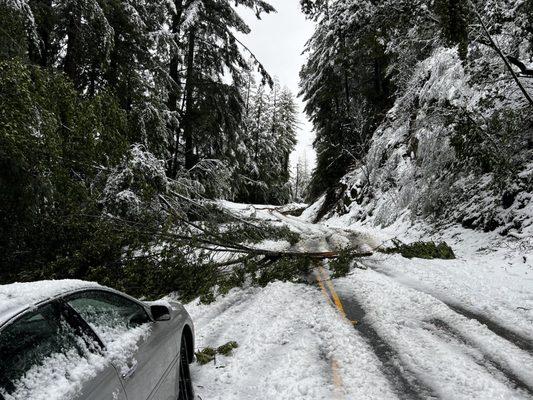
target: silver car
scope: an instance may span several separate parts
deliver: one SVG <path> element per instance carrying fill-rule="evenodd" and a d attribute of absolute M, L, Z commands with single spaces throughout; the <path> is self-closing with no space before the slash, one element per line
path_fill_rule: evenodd
<path fill-rule="evenodd" d="M 181 304 L 166 302 L 143 302 L 115 290 L 88 282 L 68 280 L 10 284 L 0 286 L 0 400 L 54 400 L 58 399 L 95 400 L 163 400 L 190 399 L 194 397 L 189 368 L 194 356 L 194 329 L 190 316 Z"/>

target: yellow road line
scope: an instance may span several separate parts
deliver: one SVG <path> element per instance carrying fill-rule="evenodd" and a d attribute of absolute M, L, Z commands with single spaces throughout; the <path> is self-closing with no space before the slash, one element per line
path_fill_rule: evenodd
<path fill-rule="evenodd" d="M 336 291 L 330 279 L 326 275 L 324 268 L 319 264 L 317 264 L 320 278 L 318 282 L 321 287 L 324 287 L 323 282 L 325 282 L 333 299 L 333 303 L 341 315 L 347 320 L 354 325 L 359 322 L 356 320 L 352 320 L 348 319 L 341 300 Z M 330 296 L 327 296 L 329 301 L 331 302 Z M 325 291 L 323 288 L 323 293 Z"/>
<path fill-rule="evenodd" d="M 331 305 L 335 305 L 334 304 L 331 299 L 323 283 L 323 281 L 321 277 L 317 281 L 317 282 L 322 291 L 323 294 L 327 300 Z"/>
<path fill-rule="evenodd" d="M 342 316 L 346 319 L 346 315 L 342 306 L 340 299 L 336 294 L 333 287 L 325 274 L 325 272 L 319 262 L 316 262 L 317 269 L 318 275 L 317 282 L 324 296 L 330 304 L 336 307 L 340 311 Z M 340 400 L 344 399 L 343 386 L 343 382 L 341 374 L 339 365 L 336 359 L 332 357 L 331 360 L 331 367 L 333 380 L 334 390 L 334 397 L 336 400 Z M 332 294 L 331 297 L 324 285 L 325 281 Z M 330 298 L 333 297 L 334 301 Z"/>
<path fill-rule="evenodd" d="M 346 318 L 346 314 L 344 308 L 340 299 L 334 288 L 333 284 L 332 284 L 331 280 L 329 280 L 322 266 L 319 266 L 319 270 L 323 280 L 325 280 L 327 286 L 333 299 L 334 303 L 336 307 L 344 318 Z"/>
<path fill-rule="evenodd" d="M 331 361 L 331 365 L 333 377 L 333 383 L 335 388 L 334 393 L 335 399 L 342 399 L 344 396 L 343 389 L 342 391 L 343 386 L 343 382 L 341 374 L 339 369 L 340 369 L 337 361 L 333 358 Z"/>

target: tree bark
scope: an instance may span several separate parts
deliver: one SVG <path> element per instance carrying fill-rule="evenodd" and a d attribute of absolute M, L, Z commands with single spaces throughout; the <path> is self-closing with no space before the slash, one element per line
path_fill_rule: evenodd
<path fill-rule="evenodd" d="M 346 38 L 345 34 L 341 33 L 339 38 L 342 44 L 342 51 L 344 55 L 344 60 L 342 63 L 343 77 L 343 81 L 345 96 L 347 114 L 351 117 L 351 98 L 349 86 L 349 79 L 348 74 L 349 64 L 347 50 L 346 42 Z"/>
<path fill-rule="evenodd" d="M 50 62 L 53 58 L 52 50 L 51 35 L 53 29 L 52 25 L 47 22 L 53 18 L 52 0 L 41 0 L 38 5 L 39 10 L 38 14 L 41 16 L 35 16 L 38 35 L 40 39 L 40 44 L 34 46 L 33 41 L 29 41 L 29 57 L 32 62 L 39 65 L 44 68 L 50 66 Z"/>
<path fill-rule="evenodd" d="M 259 151 L 259 129 L 256 128 L 260 126 L 261 126 L 261 122 L 263 103 L 263 93 L 261 92 L 259 100 L 259 104 L 256 121 L 255 137 L 254 156 L 254 160 L 256 164 L 258 163 Z"/>
<path fill-rule="evenodd" d="M 64 62 L 64 71 L 69 78 L 73 81 L 77 88 L 79 85 L 78 67 L 79 39 L 79 31 L 81 20 L 80 11 L 71 6 L 69 12 L 67 31 L 67 47 Z"/>
<path fill-rule="evenodd" d="M 185 96 L 186 94 L 185 103 L 185 114 L 183 124 L 184 127 L 183 132 L 185 143 L 185 167 L 188 171 L 193 168 L 195 164 L 194 151 L 193 128 L 192 121 L 194 102 L 193 96 L 194 90 L 194 68 L 195 46 L 196 34 L 194 28 L 190 28 L 188 37 L 189 39 L 188 47 L 187 66 Z"/>
<path fill-rule="evenodd" d="M 169 95 L 167 104 L 170 112 L 174 113 L 178 110 L 179 90 L 180 85 L 179 66 L 180 62 L 179 58 L 178 41 L 176 38 L 176 47 L 170 61 L 169 68 L 169 75 L 171 79 L 168 90 Z M 169 174 L 172 178 L 176 178 L 178 167 L 178 158 L 180 134 L 180 129 L 175 126 L 168 126 L 172 133 L 173 144 L 170 150 L 171 154 L 171 160 L 168 167 Z M 178 38 L 179 36 L 183 11 L 183 0 L 175 0 L 176 13 L 173 18 L 171 30 L 175 37 Z"/>

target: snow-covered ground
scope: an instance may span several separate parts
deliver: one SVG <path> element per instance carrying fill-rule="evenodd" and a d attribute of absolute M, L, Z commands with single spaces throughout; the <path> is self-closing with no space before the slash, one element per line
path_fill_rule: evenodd
<path fill-rule="evenodd" d="M 334 280 L 323 290 L 317 285 L 272 283 L 265 288 L 236 289 L 210 305 L 189 304 L 188 309 L 196 323 L 197 347 L 218 346 L 233 339 L 240 344 L 232 356 L 218 358 L 215 364 L 195 365 L 192 371 L 197 393 L 204 399 L 440 399 L 533 399 L 533 244 L 531 240 L 511 241 L 494 235 L 450 227 L 437 234 L 421 227 L 400 222 L 384 230 L 363 226 L 350 225 L 340 217 L 315 226 L 306 221 L 306 213 L 300 218 L 283 215 L 275 210 L 255 210 L 251 207 L 226 204 L 233 212 L 286 224 L 303 235 L 300 250 L 319 251 L 335 250 L 347 244 L 366 249 L 375 248 L 395 236 L 405 241 L 424 240 L 446 240 L 455 251 L 458 259 L 449 261 L 412 259 L 378 253 L 360 262 L 365 269 L 356 268 L 346 277 Z M 332 300 L 336 294 L 342 303 L 348 319 L 335 308 Z"/>

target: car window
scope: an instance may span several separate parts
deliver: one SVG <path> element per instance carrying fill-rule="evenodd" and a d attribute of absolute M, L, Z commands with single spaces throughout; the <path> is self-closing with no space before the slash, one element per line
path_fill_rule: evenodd
<path fill-rule="evenodd" d="M 74 294 L 65 298 L 66 302 L 79 314 L 98 335 L 106 347 L 105 352 L 106 358 L 114 364 L 121 374 L 126 373 L 131 366 L 140 342 L 149 336 L 151 331 L 151 321 L 145 309 L 136 302 L 120 295 L 105 291 L 93 290 Z"/>
<path fill-rule="evenodd" d="M 0 392 L 11 393 L 15 388 L 17 381 L 23 377 L 30 369 L 43 364 L 52 356 L 59 353 L 65 354 L 75 350 L 78 354 L 82 351 L 79 339 L 74 330 L 63 318 L 58 308 L 52 304 L 48 304 L 33 312 L 27 314 L 0 331 L 0 370 Z"/>
<path fill-rule="evenodd" d="M 123 331 L 133 329 L 143 324 L 150 322 L 150 318 L 143 307 L 137 303 L 117 294 L 103 291 L 88 291 L 73 295 L 66 299 L 68 304 L 85 319 L 86 322 L 100 335 L 107 333 L 110 329 Z"/>

